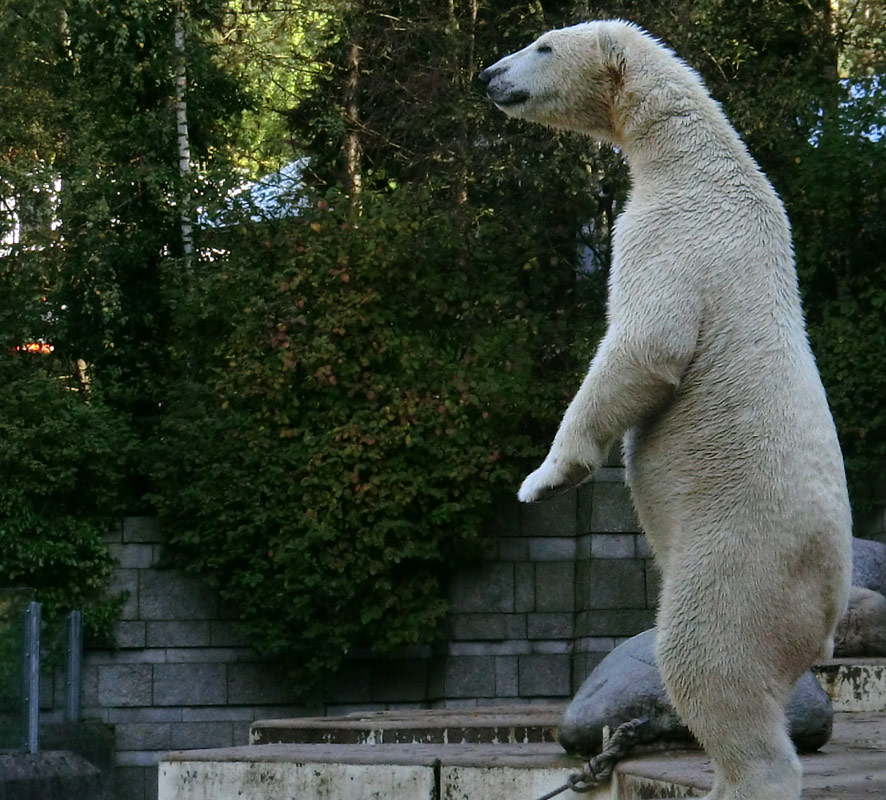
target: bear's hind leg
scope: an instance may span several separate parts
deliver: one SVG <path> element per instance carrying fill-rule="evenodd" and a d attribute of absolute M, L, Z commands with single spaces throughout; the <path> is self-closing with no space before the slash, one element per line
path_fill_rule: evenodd
<path fill-rule="evenodd" d="M 799 800 L 801 792 L 801 766 L 788 733 L 786 718 L 779 684 L 784 683 L 784 697 L 788 696 L 793 679 L 788 677 L 776 683 L 776 693 L 772 691 L 771 674 L 768 687 L 761 673 L 751 665 L 733 664 L 730 670 L 721 663 L 704 664 L 705 658 L 685 658 L 682 654 L 703 652 L 674 640 L 681 637 L 659 630 L 658 662 L 667 688 L 675 707 L 712 760 L 715 768 L 714 788 L 703 800 Z"/>

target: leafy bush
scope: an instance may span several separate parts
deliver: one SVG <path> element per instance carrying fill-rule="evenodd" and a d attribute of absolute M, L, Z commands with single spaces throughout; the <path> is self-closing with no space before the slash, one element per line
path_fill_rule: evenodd
<path fill-rule="evenodd" d="M 50 625 L 69 609 L 83 609 L 85 630 L 89 635 L 108 636 L 120 602 L 107 594 L 113 563 L 102 536 L 121 513 L 117 499 L 122 465 L 130 442 L 126 431 L 119 421 L 98 403 L 85 403 L 78 393 L 68 390 L 64 381 L 23 355 L 0 356 L 0 496 L 0 586 L 28 586 L 37 589 L 37 599 L 43 603 L 45 620 Z"/>
<path fill-rule="evenodd" d="M 286 656 L 298 688 L 307 693 L 319 687 L 353 646 L 369 644 L 380 650 L 430 639 L 445 612 L 440 583 L 451 564 L 481 550 L 483 522 L 497 493 L 514 490 L 523 468 L 541 454 L 533 443 L 539 424 L 551 431 L 582 369 L 563 343 L 579 338 L 569 309 L 587 316 L 573 263 L 541 263 L 525 238 L 491 214 L 472 226 L 467 239 L 461 222 L 434 208 L 425 196 L 399 191 L 363 197 L 361 216 L 323 202 L 301 220 L 269 227 L 242 226 L 226 233 L 222 261 L 204 261 L 181 279 L 173 300 L 181 325 L 179 360 L 184 369 L 155 456 L 156 501 L 178 561 L 204 574 L 239 611 L 260 650 Z"/>

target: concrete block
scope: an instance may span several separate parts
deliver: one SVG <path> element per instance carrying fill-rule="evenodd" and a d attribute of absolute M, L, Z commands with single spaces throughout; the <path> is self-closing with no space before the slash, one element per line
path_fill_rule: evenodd
<path fill-rule="evenodd" d="M 530 640 L 539 639 L 567 639 L 573 637 L 573 613 L 532 613 L 527 615 L 527 635 Z"/>
<path fill-rule="evenodd" d="M 572 640 L 569 638 L 561 640 L 543 640 L 545 639 L 534 640 L 530 642 L 530 652 L 537 654 L 570 654 L 573 650 Z"/>
<path fill-rule="evenodd" d="M 531 643 L 522 638 L 498 642 L 450 642 L 448 648 L 448 654 L 452 656 L 504 656 L 517 655 L 531 652 Z"/>
<path fill-rule="evenodd" d="M 153 621 L 147 622 L 146 643 L 148 647 L 161 647 L 170 648 L 207 647 L 211 644 L 210 623 L 204 620 L 198 621 Z"/>
<path fill-rule="evenodd" d="M 532 537 L 543 537 L 547 536 L 562 537 L 571 537 L 576 534 L 577 514 L 577 490 L 570 490 L 543 502 L 520 505 L 521 531 L 522 535 Z"/>
<path fill-rule="evenodd" d="M 140 649 L 94 650 L 85 651 L 84 660 L 85 664 L 100 665 L 147 664 L 162 663 L 166 661 L 166 650 L 155 648 L 144 648 Z"/>
<path fill-rule="evenodd" d="M 535 611 L 535 571 L 536 565 L 531 563 L 518 563 L 514 565 L 515 575 L 514 610 L 519 612 Z"/>
<path fill-rule="evenodd" d="M 375 702 L 416 702 L 421 703 L 427 701 L 429 663 L 425 660 L 402 660 L 394 661 L 385 659 L 373 661 L 370 671 L 370 699 Z"/>
<path fill-rule="evenodd" d="M 521 697 L 545 697 L 558 698 L 571 696 L 571 654 L 555 655 L 532 654 L 519 657 L 519 692 Z"/>
<path fill-rule="evenodd" d="M 444 764 L 441 768 L 441 785 L 440 800 L 498 800 L 502 798 L 535 798 L 545 796 L 555 787 L 564 785 L 572 773 L 577 771 L 576 764 L 564 764 L 559 767 L 545 768 L 534 764 L 531 770 L 517 763 L 502 765 L 499 759 L 493 757 L 492 762 L 485 766 L 476 765 Z M 564 800 L 611 800 L 612 794 L 609 781 L 588 793 L 578 794 L 568 790 L 557 798 Z"/>
<path fill-rule="evenodd" d="M 400 764 L 386 763 L 375 755 L 376 748 L 367 747 L 353 757 L 358 763 L 323 763 L 302 754 L 321 751 L 323 745 L 299 745 L 295 757 L 285 757 L 278 754 L 293 751 L 293 746 L 266 745 L 259 747 L 167 754 L 159 766 L 158 800 L 226 800 L 240 797 L 252 800 L 280 800 L 284 798 L 311 798 L 315 800 L 363 800 L 370 798 L 429 800 L 436 798 L 435 759 L 416 756 Z"/>
<path fill-rule="evenodd" d="M 122 520 L 120 520 L 111 524 L 102 535 L 102 540 L 108 544 L 115 543 L 123 541 L 123 527 Z"/>
<path fill-rule="evenodd" d="M 163 538 L 160 527 L 159 522 L 156 517 L 150 516 L 129 516 L 122 519 L 122 537 L 124 542 L 151 543 L 163 542 Z"/>
<path fill-rule="evenodd" d="M 168 750 L 173 748 L 171 731 L 173 723 L 140 723 L 115 723 L 115 738 L 117 751 L 152 750 Z"/>
<path fill-rule="evenodd" d="M 98 694 L 98 681 L 99 669 L 98 665 L 83 663 L 81 670 L 81 705 L 85 708 L 92 708 L 99 705 Z"/>
<path fill-rule="evenodd" d="M 525 639 L 527 635 L 527 614 L 512 614 L 506 616 L 506 638 L 510 640 L 518 640 Z"/>
<path fill-rule="evenodd" d="M 142 571 L 139 589 L 139 618 L 145 620 L 200 620 L 218 618 L 218 594 L 193 576 L 186 575 L 174 570 L 151 570 Z"/>
<path fill-rule="evenodd" d="M 150 706 L 152 702 L 152 680 L 153 666 L 149 664 L 121 664 L 117 665 L 102 665 L 98 667 L 98 678 L 97 691 L 99 704 L 103 706 Z"/>
<path fill-rule="evenodd" d="M 650 559 L 654 557 L 652 549 L 645 535 L 637 535 L 636 540 L 636 554 L 637 558 Z"/>
<path fill-rule="evenodd" d="M 153 699 L 156 706 L 224 705 L 228 701 L 227 686 L 228 678 L 227 665 L 212 663 L 195 663 L 191 664 L 159 664 L 154 666 L 154 676 Z"/>
<path fill-rule="evenodd" d="M 212 620 L 210 623 L 210 644 L 214 647 L 238 647 L 247 646 L 250 644 L 247 636 L 236 620 Z"/>
<path fill-rule="evenodd" d="M 486 563 L 475 566 L 463 568 L 453 575 L 450 582 L 449 595 L 452 610 L 458 612 L 510 612 L 514 610 L 514 569 L 511 563 Z"/>
<path fill-rule="evenodd" d="M 119 617 L 123 620 L 138 620 L 139 596 L 139 578 L 140 570 L 132 569 L 114 569 L 109 585 L 109 594 L 114 595 L 124 594 L 126 598 Z"/>
<path fill-rule="evenodd" d="M 238 662 L 227 666 L 228 681 L 227 685 L 228 701 L 231 705 L 263 704 L 270 705 L 293 703 L 294 699 L 292 690 L 283 670 L 274 664 L 262 662 Z"/>
<path fill-rule="evenodd" d="M 625 560 L 615 559 L 592 559 L 586 568 L 577 570 L 580 582 L 577 588 L 579 606 L 588 609 L 626 609 L 646 607 L 646 582 L 644 562 L 638 559 Z M 587 578 L 587 583 L 582 582 Z"/>
<path fill-rule="evenodd" d="M 495 659 L 488 657 L 450 657 L 446 659 L 443 691 L 446 698 L 466 698 L 491 697 L 495 695 Z"/>
<path fill-rule="evenodd" d="M 519 658 L 514 654 L 513 656 L 496 656 L 494 660 L 495 668 L 495 696 L 498 698 L 515 697 L 519 695 Z"/>
<path fill-rule="evenodd" d="M 149 544 L 133 544 L 121 543 L 108 545 L 108 551 L 119 567 L 123 569 L 148 569 L 154 564 L 154 556 L 153 546 Z"/>
<path fill-rule="evenodd" d="M 156 768 L 163 751 L 138 750 L 136 751 L 118 751 L 116 762 L 118 766 L 128 766 L 151 767 Z"/>
<path fill-rule="evenodd" d="M 623 484 L 602 482 L 595 482 L 593 488 L 593 501 L 590 530 L 581 532 L 606 533 L 604 532 L 617 533 L 622 532 L 635 533 L 640 531 L 628 489 Z"/>
<path fill-rule="evenodd" d="M 140 649 L 146 647 L 146 623 L 140 621 L 128 620 L 124 620 L 119 622 L 115 625 L 113 634 L 116 645 L 121 648 L 129 648 Z"/>
<path fill-rule="evenodd" d="M 148 768 L 145 773 L 145 792 L 147 800 L 155 800 L 158 796 L 159 791 L 158 780 L 158 767 L 155 765 Z M 593 800 L 593 798 L 588 798 L 588 800 Z"/>
<path fill-rule="evenodd" d="M 187 749 L 222 748 L 234 746 L 233 723 L 222 720 L 222 722 L 183 722 L 173 724 L 170 729 L 171 747 L 175 749 Z"/>
<path fill-rule="evenodd" d="M 248 745 L 250 741 L 250 733 L 251 721 L 241 721 L 232 723 L 232 734 L 234 746 L 241 746 Z"/>
<path fill-rule="evenodd" d="M 242 706 L 223 706 L 219 707 L 209 706 L 198 706 L 194 707 L 181 709 L 181 722 L 251 722 L 255 717 L 254 708 Z M 273 714 L 266 718 L 275 718 Z"/>
<path fill-rule="evenodd" d="M 521 537 L 507 536 L 498 539 L 498 551 L 497 556 L 498 560 L 506 562 L 526 562 L 529 558 L 529 550 L 527 541 Z"/>
<path fill-rule="evenodd" d="M 536 611 L 541 612 L 572 612 L 575 607 L 575 567 L 572 561 L 559 561 L 557 562 L 543 562 L 535 565 L 536 594 Z"/>
<path fill-rule="evenodd" d="M 500 640 L 508 638 L 508 617 L 514 615 L 500 614 L 452 614 L 450 618 L 450 634 L 452 639 L 456 641 L 477 640 Z"/>
<path fill-rule="evenodd" d="M 108 723 L 113 725 L 122 724 L 144 723 L 157 724 L 182 721 L 182 709 L 178 707 L 149 707 L 121 708 L 110 708 L 108 715 Z"/>
<path fill-rule="evenodd" d="M 615 559 L 627 559 L 636 557 L 636 543 L 637 535 L 628 533 L 624 534 L 614 533 L 596 533 L 590 535 L 591 554 L 592 558 Z"/>
<path fill-rule="evenodd" d="M 487 523 L 487 529 L 490 534 L 496 537 L 511 537 L 519 535 L 520 527 L 520 504 L 516 498 L 516 488 L 514 493 L 504 496 L 497 501 Z"/>
<path fill-rule="evenodd" d="M 575 652 L 607 653 L 616 647 L 618 643 L 616 637 L 604 637 L 606 636 L 595 637 L 591 636 L 576 639 L 573 644 Z"/>
<path fill-rule="evenodd" d="M 655 611 L 650 609 L 602 609 L 578 612 L 575 616 L 575 637 L 602 637 L 613 636 L 618 637 L 631 636 L 653 627 L 655 623 Z"/>
<path fill-rule="evenodd" d="M 117 766 L 114 772 L 114 790 L 115 800 L 155 800 L 146 794 L 146 774 L 149 769 L 142 767 L 123 767 Z"/>
<path fill-rule="evenodd" d="M 262 661 L 250 648 L 185 647 L 175 647 L 166 649 L 166 663 L 230 663 L 240 661 Z"/>
<path fill-rule="evenodd" d="M 370 693 L 370 661 L 358 661 L 348 660 L 342 667 L 336 677 L 334 687 L 329 695 L 329 702 L 337 704 L 350 703 L 356 703 L 368 700 Z"/>
<path fill-rule="evenodd" d="M 529 538 L 529 558 L 531 562 L 552 561 L 571 561 L 575 559 L 576 551 L 576 537 L 547 537 L 545 538 Z"/>

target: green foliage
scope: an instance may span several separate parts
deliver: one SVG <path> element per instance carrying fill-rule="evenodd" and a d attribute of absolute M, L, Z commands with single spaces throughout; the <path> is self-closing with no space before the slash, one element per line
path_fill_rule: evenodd
<path fill-rule="evenodd" d="M 109 411 L 96 403 L 87 403 L 59 377 L 33 363 L 33 357 L 22 354 L 1 357 L 0 368 L 0 484 L 0 585 L 34 587 L 49 624 L 71 609 L 82 609 L 88 634 L 108 636 L 119 602 L 107 594 L 113 563 L 103 537 L 119 515 L 120 476 L 129 444 L 128 433 Z"/>
<path fill-rule="evenodd" d="M 537 428 L 551 429 L 573 386 L 576 365 L 568 352 L 552 352 L 565 338 L 566 315 L 555 308 L 564 293 L 551 278 L 565 269 L 527 256 L 534 246 L 491 212 L 474 221 L 467 248 L 460 225 L 426 193 L 398 190 L 364 196 L 358 219 L 343 201 L 324 202 L 295 223 L 230 230 L 223 240 L 229 255 L 220 261 L 203 261 L 181 279 L 178 312 L 182 325 L 177 357 L 185 373 L 157 449 L 157 502 L 179 561 L 205 574 L 238 609 L 261 650 L 286 656 L 297 686 L 307 693 L 322 685 L 352 646 L 370 644 L 378 650 L 428 640 L 444 615 L 441 581 L 453 563 L 480 552 L 484 519 L 496 494 L 512 490 L 526 465 L 541 455 Z M 581 285 L 572 284 L 572 305 L 579 310 Z"/>
<path fill-rule="evenodd" d="M 877 79 L 856 79 L 846 90 L 841 102 L 822 121 L 814 143 L 799 151 L 791 172 L 787 204 L 795 229 L 795 240 L 811 338 L 839 430 L 855 507 L 864 511 L 886 464 L 886 416 L 880 399 L 886 394 L 886 373 L 883 368 L 886 337 L 883 320 L 886 309 L 886 181 L 886 140 L 873 133 L 883 125 L 884 94 Z"/>

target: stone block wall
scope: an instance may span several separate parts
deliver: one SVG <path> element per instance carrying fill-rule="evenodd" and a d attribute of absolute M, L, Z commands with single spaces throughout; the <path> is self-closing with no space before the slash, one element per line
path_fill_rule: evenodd
<path fill-rule="evenodd" d="M 503 501 L 492 522 L 494 538 L 485 560 L 454 573 L 450 582 L 451 613 L 443 643 L 406 649 L 384 660 L 359 652 L 344 668 L 337 688 L 324 707 L 308 709 L 295 703 L 280 669 L 259 659 L 238 633 L 233 614 L 208 587 L 164 562 L 162 533 L 151 518 L 130 517 L 109 535 L 109 546 L 118 562 L 115 587 L 128 593 L 115 650 L 88 650 L 83 671 L 84 718 L 101 720 L 115 728 L 117 754 L 117 800 L 152 800 L 156 795 L 156 765 L 162 751 L 247 744 L 249 724 L 256 719 L 413 707 L 450 707 L 568 700 L 592 668 L 620 641 L 653 625 L 657 577 L 631 507 L 621 468 L 613 466 L 601 469 L 594 483 L 537 505 L 521 506 L 514 498 Z"/>

